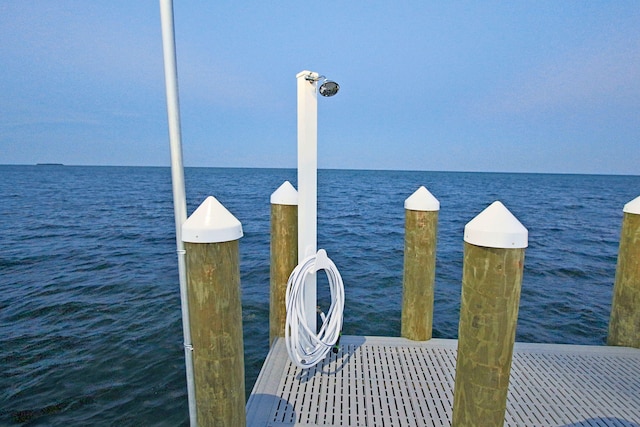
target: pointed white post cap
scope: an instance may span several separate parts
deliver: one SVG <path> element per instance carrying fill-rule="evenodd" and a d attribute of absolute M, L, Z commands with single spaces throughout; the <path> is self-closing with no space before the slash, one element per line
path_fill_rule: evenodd
<path fill-rule="evenodd" d="M 624 207 L 623 212 L 627 213 L 636 214 L 640 214 L 640 196 L 627 203 Z"/>
<path fill-rule="evenodd" d="M 271 195 L 270 200 L 270 204 L 287 205 L 298 205 L 298 192 L 289 181 L 286 181 Z"/>
<path fill-rule="evenodd" d="M 242 227 L 240 221 L 233 216 L 215 197 L 209 196 L 192 214 L 184 223 L 182 227 L 182 239 L 184 242 L 197 243 L 218 243 L 237 240 L 243 236 Z"/>
<path fill-rule="evenodd" d="M 440 207 L 439 201 L 422 185 L 419 189 L 414 192 L 411 196 L 406 199 L 404 203 L 404 207 L 406 210 L 423 211 L 439 211 Z"/>
<path fill-rule="evenodd" d="M 477 246 L 508 249 L 513 248 L 526 248 L 528 245 L 528 231 L 506 207 L 501 202 L 496 201 L 484 210 L 468 223 L 466 225 L 464 231 L 464 241 Z"/>

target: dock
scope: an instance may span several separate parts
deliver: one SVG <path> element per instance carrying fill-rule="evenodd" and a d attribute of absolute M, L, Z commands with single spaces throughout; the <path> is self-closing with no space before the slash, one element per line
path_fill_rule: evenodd
<path fill-rule="evenodd" d="M 412 341 L 405 338 L 342 336 L 338 353 L 330 353 L 325 360 L 313 368 L 304 371 L 289 362 L 284 339 L 276 339 L 266 359 L 246 406 L 247 426 L 255 427 L 316 426 L 451 426 L 457 347 L 457 340 L 433 339 L 426 341 Z M 640 349 L 626 347 L 515 343 L 504 426 L 599 426 L 640 427 Z"/>

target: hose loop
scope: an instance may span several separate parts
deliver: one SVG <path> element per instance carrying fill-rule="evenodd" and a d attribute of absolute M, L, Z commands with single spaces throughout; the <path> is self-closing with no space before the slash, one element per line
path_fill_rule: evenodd
<path fill-rule="evenodd" d="M 286 313 L 285 340 L 289 357 L 294 364 L 303 369 L 312 367 L 319 363 L 336 343 L 340 336 L 343 320 L 344 298 L 344 285 L 340 273 L 332 260 L 328 258 L 325 250 L 320 249 L 317 253 L 306 258 L 294 269 L 288 280 L 286 294 Z M 327 274 L 331 298 L 331 304 L 327 313 L 319 313 L 323 322 L 320 329 L 317 333 L 308 328 L 308 316 L 316 316 L 316 312 L 306 313 L 304 309 L 304 288 L 307 276 L 315 273 L 321 269 Z"/>

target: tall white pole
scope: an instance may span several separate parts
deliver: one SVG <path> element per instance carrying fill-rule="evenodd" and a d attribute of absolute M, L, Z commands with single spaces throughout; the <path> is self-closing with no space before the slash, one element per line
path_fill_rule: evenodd
<path fill-rule="evenodd" d="M 297 81 L 297 95 L 298 161 L 297 167 L 298 173 L 298 259 L 299 263 L 307 257 L 316 254 L 317 248 L 317 83 L 318 73 L 307 71 L 302 71 L 296 75 Z M 317 303 L 315 274 L 309 274 L 306 280 L 304 288 L 304 307 L 307 314 L 307 324 L 312 331 L 316 332 L 316 309 Z M 307 76 L 314 79 L 307 81 Z"/>
<path fill-rule="evenodd" d="M 197 427 L 195 395 L 195 386 L 193 366 L 193 355 L 191 337 L 187 291 L 185 252 L 182 237 L 182 226 L 186 219 L 187 215 L 181 140 L 180 118 L 178 96 L 177 71 L 175 48 L 173 9 L 172 0 L 160 0 L 160 6 L 162 31 L 168 122 L 170 142 L 172 179 L 176 233 L 176 240 L 181 300 L 182 321 L 183 331 L 189 413 L 191 427 Z"/>

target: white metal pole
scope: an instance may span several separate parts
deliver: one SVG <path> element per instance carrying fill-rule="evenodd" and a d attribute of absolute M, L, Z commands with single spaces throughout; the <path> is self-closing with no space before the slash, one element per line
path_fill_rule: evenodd
<path fill-rule="evenodd" d="M 173 8 L 172 0 L 160 0 L 160 6 L 162 31 L 168 122 L 170 142 L 172 180 L 176 234 L 176 240 L 180 288 L 185 360 L 190 426 L 197 427 L 195 395 L 195 386 L 193 366 L 193 354 L 189 321 L 189 314 L 186 277 L 185 251 L 182 239 L 182 226 L 187 216 L 183 165 L 182 156 L 180 118 L 178 96 L 177 71 L 175 47 Z"/>
<path fill-rule="evenodd" d="M 316 254 L 317 248 L 317 83 L 318 73 L 307 71 L 302 71 L 296 75 L 297 81 L 297 95 L 298 159 L 298 253 L 299 263 L 307 257 Z M 316 310 L 317 302 L 315 274 L 309 274 L 304 285 L 305 314 L 307 313 L 307 324 L 312 331 L 316 332 Z M 313 77 L 312 81 L 306 78 Z"/>

